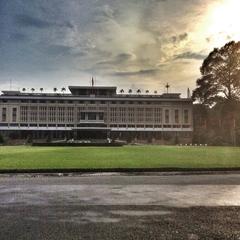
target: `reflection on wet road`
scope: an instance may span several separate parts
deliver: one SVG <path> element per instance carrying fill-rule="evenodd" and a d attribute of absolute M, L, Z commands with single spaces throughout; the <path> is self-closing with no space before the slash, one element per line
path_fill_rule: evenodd
<path fill-rule="evenodd" d="M 157 205 L 175 207 L 208 206 L 240 206 L 240 178 L 237 174 L 226 177 L 219 178 L 219 174 L 215 176 L 216 179 L 221 179 L 220 183 L 213 181 L 214 176 L 208 175 L 201 175 L 199 176 L 180 176 L 182 179 L 182 185 L 179 176 L 150 177 L 148 176 L 137 177 L 131 176 L 104 176 L 84 177 L 74 177 L 70 178 L 61 177 L 23 178 L 0 178 L 0 205 L 5 206 L 17 204 L 38 206 L 65 205 L 144 205 Z M 130 184 L 126 183 L 126 178 L 132 179 Z M 144 180 L 149 184 L 142 184 Z M 166 183 L 168 178 L 171 184 Z M 196 183 L 198 177 L 200 184 Z M 191 184 L 192 177 L 194 184 Z M 92 183 L 92 181 L 97 182 L 99 183 Z M 204 184 L 200 183 L 204 180 Z"/>

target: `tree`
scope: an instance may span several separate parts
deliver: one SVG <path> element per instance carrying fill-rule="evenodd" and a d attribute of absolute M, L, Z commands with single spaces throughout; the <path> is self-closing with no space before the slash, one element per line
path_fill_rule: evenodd
<path fill-rule="evenodd" d="M 240 42 L 231 41 L 221 48 L 215 48 L 208 56 L 203 62 L 200 71 L 202 76 L 197 81 L 197 88 L 193 92 L 193 99 L 205 105 L 212 106 L 219 102 L 230 102 L 240 100 Z"/>
<path fill-rule="evenodd" d="M 157 90 L 156 91 L 155 89 L 154 94 L 157 94 Z"/>
<path fill-rule="evenodd" d="M 130 95 L 132 93 L 132 89 L 129 89 L 128 92 Z"/>
<path fill-rule="evenodd" d="M 64 86 L 62 89 L 61 87 L 61 91 L 63 94 L 66 90 L 66 88 Z"/>
<path fill-rule="evenodd" d="M 54 89 L 53 87 L 53 91 L 56 93 L 58 89 L 55 87 Z"/>
<path fill-rule="evenodd" d="M 26 88 L 22 88 L 22 91 L 25 92 L 26 90 Z"/>
<path fill-rule="evenodd" d="M 33 88 L 31 88 L 32 93 L 36 90 Z"/>
<path fill-rule="evenodd" d="M 139 90 L 138 88 L 137 93 L 140 94 L 141 92 L 140 88 Z"/>
<path fill-rule="evenodd" d="M 120 93 L 124 93 L 124 89 L 122 89 L 121 88 Z"/>
<path fill-rule="evenodd" d="M 40 88 L 40 92 L 42 93 L 44 89 L 42 88 Z"/>
<path fill-rule="evenodd" d="M 146 94 L 150 93 L 149 92 L 149 90 L 146 90 Z"/>

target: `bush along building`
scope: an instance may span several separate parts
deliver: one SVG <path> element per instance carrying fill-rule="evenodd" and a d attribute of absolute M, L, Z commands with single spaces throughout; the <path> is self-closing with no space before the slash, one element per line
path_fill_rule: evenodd
<path fill-rule="evenodd" d="M 150 94 L 148 91 L 143 94 L 139 91 L 134 95 L 130 89 L 126 95 L 122 89 L 118 94 L 116 87 L 104 86 L 93 86 L 69 86 L 70 93 L 38 93 L 22 91 L 2 91 L 0 98 L 0 134 L 6 139 L 42 140 L 49 141 L 59 139 L 73 139 L 77 140 L 82 139 L 94 140 L 111 138 L 116 139 L 139 143 L 174 144 L 183 143 L 191 143 L 192 139 L 193 126 L 192 107 L 193 107 L 191 98 L 181 98 L 179 93 Z"/>

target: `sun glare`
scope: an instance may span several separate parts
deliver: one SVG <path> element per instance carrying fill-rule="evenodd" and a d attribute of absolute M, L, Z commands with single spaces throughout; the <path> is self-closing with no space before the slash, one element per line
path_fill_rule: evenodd
<path fill-rule="evenodd" d="M 214 4 L 209 11 L 207 22 L 205 28 L 206 26 L 207 34 L 210 36 L 214 36 L 214 42 L 217 46 L 218 45 L 223 43 L 223 41 L 232 40 L 240 40 L 240 11 L 239 13 L 240 5 L 240 0 L 224 0 L 217 4 Z"/>

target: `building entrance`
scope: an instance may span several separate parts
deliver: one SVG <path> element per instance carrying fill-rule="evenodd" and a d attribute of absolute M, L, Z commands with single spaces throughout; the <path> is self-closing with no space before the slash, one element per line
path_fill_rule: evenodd
<path fill-rule="evenodd" d="M 110 135 L 110 130 L 108 129 L 77 129 L 79 130 L 74 130 L 74 139 L 77 140 L 106 140 Z"/>

